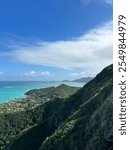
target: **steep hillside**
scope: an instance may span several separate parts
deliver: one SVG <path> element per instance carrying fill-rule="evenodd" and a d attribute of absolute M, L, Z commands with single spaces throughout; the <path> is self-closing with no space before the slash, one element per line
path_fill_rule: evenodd
<path fill-rule="evenodd" d="M 61 104 L 61 100 L 59 101 L 58 102 L 58 98 L 62 97 L 66 97 L 66 98 L 75 93 L 80 88 L 76 87 L 73 87 L 63 84 L 57 87 L 53 87 L 42 89 L 36 90 L 32 90 L 28 92 L 28 97 L 20 100 L 11 101 L 7 103 L 0 104 L 0 150 L 4 148 L 10 141 L 20 134 L 20 136 L 22 132 L 22 134 L 27 130 L 28 130 L 33 127 L 50 117 L 54 113 L 56 105 L 58 105 L 57 106 Z M 50 105 L 52 110 L 49 113 L 48 111 L 48 107 L 50 107 Z M 51 102 L 56 98 L 57 98 L 56 102 Z"/>
<path fill-rule="evenodd" d="M 110 66 L 104 70 L 91 82 L 87 85 L 79 92 L 82 96 L 80 100 L 82 99 L 83 103 L 80 105 L 78 109 L 77 109 L 65 120 L 51 136 L 46 138 L 43 142 L 41 146 L 40 150 L 57 150 L 55 149 L 62 150 L 111 150 L 113 149 L 112 144 L 113 146 L 112 129 L 112 77 L 112 66 Z M 96 84 L 101 86 L 98 89 L 94 87 L 94 90 L 92 85 Z M 91 89 L 89 89 L 90 84 L 91 85 Z M 94 91 L 91 91 L 92 88 Z M 88 97 L 87 95 L 88 92 Z"/>
<path fill-rule="evenodd" d="M 112 75 L 113 73 L 112 64 L 104 69 L 92 80 L 88 83 L 76 93 L 68 98 L 56 98 L 52 101 L 46 102 L 46 105 L 43 109 L 41 106 L 41 112 L 44 109 L 44 116 L 42 120 L 33 127 L 25 132 L 21 134 L 10 143 L 5 149 L 8 150 L 112 150 L 112 140 L 113 142 L 112 133 Z"/>
<path fill-rule="evenodd" d="M 33 96 L 35 98 L 39 97 L 44 98 L 44 97 L 47 98 L 52 98 L 57 97 L 64 98 L 69 96 L 73 94 L 79 89 L 80 89 L 79 87 L 75 87 L 69 86 L 65 84 L 62 84 L 57 87 L 52 87 L 40 89 L 37 89 L 31 90 L 25 93 L 25 94 L 29 96 Z"/>

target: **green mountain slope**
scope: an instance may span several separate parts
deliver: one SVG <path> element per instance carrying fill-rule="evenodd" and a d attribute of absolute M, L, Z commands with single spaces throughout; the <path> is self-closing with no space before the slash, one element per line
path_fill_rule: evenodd
<path fill-rule="evenodd" d="M 84 101 L 79 107 L 67 120 L 58 127 L 54 134 L 44 140 L 40 149 L 41 150 L 57 150 L 55 149 L 64 150 L 91 150 L 89 149 L 96 150 L 103 150 L 112 149 L 113 142 L 112 137 L 112 77 L 111 66 L 110 66 L 104 70 L 97 76 L 93 82 L 93 84 L 96 83 L 102 84 L 96 93 L 94 91 L 93 93 L 88 100 L 86 96 L 82 93 L 83 95 L 82 100 Z M 87 88 L 90 86 L 86 85 L 84 88 L 84 93 L 88 92 Z M 88 84 L 92 84 L 91 82 Z M 107 74 L 107 76 L 104 75 Z M 96 92 L 96 87 L 95 90 Z"/>
<path fill-rule="evenodd" d="M 81 89 L 77 87 L 73 87 L 63 84 L 59 86 L 55 88 L 56 87 L 52 87 L 43 89 L 29 91 L 28 93 L 30 93 L 27 98 L 20 100 L 16 101 L 12 101 L 8 103 L 0 104 L 0 150 L 4 148 L 10 141 L 20 134 L 20 135 L 24 133 L 31 128 L 44 121 L 52 115 L 55 109 L 55 105 L 60 105 L 61 101 L 51 102 L 56 98 L 63 97 L 68 97 L 73 94 L 78 90 Z M 51 105 L 51 111 L 49 112 L 48 113 L 48 109 Z"/>
<path fill-rule="evenodd" d="M 52 87 L 40 89 L 39 90 L 37 89 L 31 90 L 25 93 L 25 94 L 29 96 L 33 96 L 35 98 L 39 97 L 44 98 L 44 97 L 51 98 L 58 97 L 62 98 L 67 97 L 73 94 L 79 89 L 80 89 L 79 87 L 75 87 L 69 86 L 65 84 L 62 84 L 57 87 Z"/>
<path fill-rule="evenodd" d="M 44 107 L 40 106 L 42 112 L 44 109 L 44 117 L 33 127 L 20 135 L 11 142 L 5 149 L 8 150 L 112 150 L 112 140 L 113 142 L 112 133 L 112 75 L 113 73 L 112 64 L 104 69 L 92 80 L 79 90 L 73 95 L 68 98 L 56 98 L 52 101 L 49 101 L 44 104 Z"/>

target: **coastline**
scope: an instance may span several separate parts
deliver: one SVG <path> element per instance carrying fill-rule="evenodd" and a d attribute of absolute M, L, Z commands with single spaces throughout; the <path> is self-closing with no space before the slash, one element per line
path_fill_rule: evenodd
<path fill-rule="evenodd" d="M 25 93 L 31 90 L 36 89 L 46 88 L 54 86 L 55 87 L 59 86 L 61 84 L 66 84 L 70 86 L 79 87 L 84 87 L 82 86 L 86 83 L 72 82 L 65 82 L 57 81 L 59 82 L 51 81 L 46 81 L 48 82 L 42 81 L 0 81 L 1 84 L 0 85 L 0 104 L 7 103 L 11 101 L 20 100 L 18 99 L 26 98 L 26 97 Z M 4 84 L 5 82 L 5 85 L 2 86 L 2 84 Z"/>
<path fill-rule="evenodd" d="M 35 108 L 46 102 L 50 100 L 54 100 L 55 97 L 64 98 L 68 97 L 73 94 L 79 89 L 82 87 L 76 87 L 65 84 L 61 84 L 55 87 L 53 86 L 44 88 L 36 89 L 32 89 L 24 93 L 25 98 L 17 98 L 7 101 L 2 102 L 4 103 L 0 103 L 0 114 L 5 113 L 10 113 L 20 111 L 22 111 Z"/>

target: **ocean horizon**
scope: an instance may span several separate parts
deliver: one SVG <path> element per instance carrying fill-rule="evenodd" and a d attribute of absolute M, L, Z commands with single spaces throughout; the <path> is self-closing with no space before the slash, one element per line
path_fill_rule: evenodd
<path fill-rule="evenodd" d="M 55 86 L 53 87 L 59 86 L 59 85 L 64 83 L 65 84 L 72 86 L 80 87 L 84 87 L 82 86 L 86 83 L 73 82 L 69 82 L 55 81 L 0 81 L 0 103 L 8 102 L 9 101 L 18 99 L 23 98 L 27 97 L 26 96 L 25 93 L 30 90 L 35 89 L 45 88 Z"/>

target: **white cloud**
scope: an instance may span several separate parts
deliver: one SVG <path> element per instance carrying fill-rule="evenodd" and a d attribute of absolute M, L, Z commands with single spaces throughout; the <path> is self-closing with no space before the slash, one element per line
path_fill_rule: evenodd
<path fill-rule="evenodd" d="M 35 71 L 31 71 L 30 74 L 32 75 L 37 73 Z"/>
<path fill-rule="evenodd" d="M 85 72 L 78 72 L 80 73 L 76 72 L 72 72 L 74 73 L 70 73 L 69 76 L 72 78 L 74 78 L 85 77 L 89 75 Z"/>
<path fill-rule="evenodd" d="M 52 74 L 50 72 L 46 71 L 45 72 L 41 72 L 42 75 L 46 76 L 50 76 Z"/>
<path fill-rule="evenodd" d="M 98 72 L 99 71 L 104 67 L 112 63 L 112 51 L 113 47 L 112 32 L 112 22 L 110 21 L 92 30 L 77 38 L 74 38 L 70 40 L 66 41 L 47 42 L 43 41 L 37 42 L 37 41 L 29 46 L 29 44 L 21 45 L 17 46 L 17 48 L 9 53 L 3 54 L 10 57 L 12 57 L 11 58 L 23 63 L 29 64 L 46 66 L 62 68 L 67 69 L 78 69 L 82 70 L 86 69 L 94 72 Z M 30 72 L 29 75 L 35 75 L 36 73 L 37 72 L 34 71 Z M 49 75 L 49 73 L 45 72 L 41 73 L 44 75 Z M 27 72 L 26 75 L 28 75 L 28 74 Z"/>
<path fill-rule="evenodd" d="M 80 72 L 76 72 L 68 73 L 67 78 L 69 78 L 69 80 L 72 80 L 85 77 L 95 77 L 95 73 L 94 72 L 90 72 L 85 70 L 85 71 Z"/>
<path fill-rule="evenodd" d="M 84 72 L 80 72 L 78 73 L 76 72 L 72 72 L 74 73 L 69 73 L 68 75 L 69 79 L 76 79 L 84 77 L 87 77 L 88 75 L 88 74 Z"/>
<path fill-rule="evenodd" d="M 75 78 L 79 77 L 79 73 L 77 73 L 73 72 L 75 73 L 70 73 L 69 76 L 73 78 Z"/>
<path fill-rule="evenodd" d="M 24 76 L 32 76 L 36 75 L 36 72 L 35 71 L 29 71 L 31 72 L 26 72 L 25 71 Z"/>
<path fill-rule="evenodd" d="M 43 77 L 41 76 L 46 77 L 51 75 L 52 74 L 48 71 L 37 72 L 32 70 L 33 71 L 23 73 L 24 76 L 27 77 Z"/>

